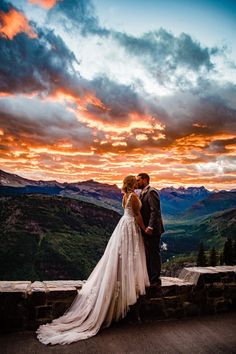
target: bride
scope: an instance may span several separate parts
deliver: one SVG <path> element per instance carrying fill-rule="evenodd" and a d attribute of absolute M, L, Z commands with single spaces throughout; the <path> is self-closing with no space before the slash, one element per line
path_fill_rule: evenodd
<path fill-rule="evenodd" d="M 142 218 L 140 213 L 141 203 L 138 197 L 134 192 L 137 187 L 135 176 L 129 175 L 123 181 L 123 185 L 122 190 L 124 194 L 122 203 L 124 210 L 124 214 L 121 218 L 112 234 L 102 257 L 77 295 L 75 299 L 70 307 L 63 316 L 54 320 L 50 323 L 41 326 L 36 330 L 38 340 L 45 344 L 67 344 L 94 336 L 98 332 L 100 328 L 108 327 L 113 320 L 117 321 L 125 316 L 130 306 L 136 303 L 138 297 L 145 294 L 145 287 L 150 286 L 146 265 L 145 253 L 143 240 L 141 234 L 141 228 L 145 229 Z"/>

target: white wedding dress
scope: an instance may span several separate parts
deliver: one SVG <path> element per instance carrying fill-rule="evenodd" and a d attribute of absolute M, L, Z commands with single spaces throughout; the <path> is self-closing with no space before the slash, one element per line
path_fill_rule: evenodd
<path fill-rule="evenodd" d="M 146 265 L 146 261 L 144 245 L 140 229 L 136 223 L 131 203 L 131 193 L 125 207 L 124 213 L 113 232 L 102 257 L 77 295 L 75 299 L 70 307 L 63 316 L 54 320 L 50 323 L 41 326 L 36 330 L 38 340 L 45 344 L 67 344 L 94 336 L 98 332 L 101 327 L 108 327 L 113 320 L 117 321 L 125 316 L 130 306 L 134 304 L 139 296 L 145 294 L 145 287 L 150 286 Z"/>

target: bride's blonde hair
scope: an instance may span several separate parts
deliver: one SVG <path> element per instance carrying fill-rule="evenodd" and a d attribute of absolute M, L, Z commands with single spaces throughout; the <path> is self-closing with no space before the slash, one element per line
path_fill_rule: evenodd
<path fill-rule="evenodd" d="M 129 193 L 133 192 L 136 182 L 137 184 L 136 179 L 136 177 L 132 175 L 129 175 L 125 177 L 123 181 L 122 192 L 125 193 Z"/>

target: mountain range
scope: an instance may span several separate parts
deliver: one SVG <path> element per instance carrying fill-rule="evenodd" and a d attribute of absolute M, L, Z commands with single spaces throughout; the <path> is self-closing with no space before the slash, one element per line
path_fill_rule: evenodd
<path fill-rule="evenodd" d="M 0 278 L 13 280 L 28 279 L 85 279 L 93 268 L 104 251 L 106 244 L 122 213 L 121 201 L 122 197 L 121 190 L 115 185 L 100 183 L 92 180 L 74 183 L 60 183 L 56 181 L 34 181 L 0 170 Z M 161 254 L 163 262 L 178 255 L 186 255 L 196 251 L 199 242 L 203 241 L 208 249 L 213 246 L 221 250 L 227 236 L 236 237 L 236 191 L 210 191 L 203 187 L 195 187 L 181 188 L 167 187 L 159 190 L 166 231 L 162 236 L 162 241 L 166 243 L 169 249 Z"/>
<path fill-rule="evenodd" d="M 8 173 L 0 169 L 0 195 L 42 194 L 62 196 L 79 200 L 90 203 L 116 211 L 121 214 L 123 213 L 121 204 L 122 196 L 121 190 L 115 184 L 111 185 L 90 180 L 81 182 L 71 183 L 60 183 L 56 181 L 38 181 L 26 179 L 14 174 Z M 206 215 L 215 212 L 224 210 L 232 207 L 236 207 L 236 191 L 210 191 L 203 187 L 190 187 L 186 188 L 182 187 L 176 188 L 173 187 L 163 188 L 159 190 L 162 212 L 165 219 L 176 219 L 176 215 L 186 218 L 193 218 L 202 215 Z"/>
<path fill-rule="evenodd" d="M 56 181 L 38 181 L 26 179 L 14 174 L 8 173 L 0 169 L 0 195 L 10 195 L 33 194 L 37 194 L 56 195 L 76 199 L 87 202 L 113 210 L 122 213 L 122 208 L 121 204 L 122 196 L 120 189 L 116 185 L 112 185 L 101 183 L 91 180 L 74 183 L 60 183 Z"/>

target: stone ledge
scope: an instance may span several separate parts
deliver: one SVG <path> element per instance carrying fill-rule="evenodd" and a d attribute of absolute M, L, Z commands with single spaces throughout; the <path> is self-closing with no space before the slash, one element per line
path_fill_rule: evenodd
<path fill-rule="evenodd" d="M 183 268 L 179 275 L 179 278 L 185 280 L 183 281 L 188 281 L 197 286 L 202 286 L 204 282 L 205 283 L 225 282 L 236 282 L 236 265 L 232 265 L 234 266 L 226 266 L 204 267 L 195 267 Z"/>
<path fill-rule="evenodd" d="M 161 286 L 147 288 L 147 294 L 141 297 L 137 304 L 131 307 L 131 311 L 128 314 L 127 319 L 132 312 L 133 307 L 136 313 L 144 320 L 149 319 L 178 318 L 209 313 L 214 314 L 220 312 L 230 311 L 236 309 L 236 266 L 218 266 L 216 267 L 196 267 L 184 268 L 181 272 L 178 278 L 168 277 L 161 277 L 162 281 Z M 60 280 L 56 281 L 36 281 L 32 283 L 29 281 L 0 281 L 0 319 L 1 317 L 0 329 L 4 331 L 10 331 L 20 329 L 36 329 L 39 324 L 46 323 L 62 315 L 70 306 L 79 291 L 82 287 L 85 281 L 75 280 Z"/>
<path fill-rule="evenodd" d="M 33 282 L 33 283 L 29 281 L 0 281 L 0 293 L 9 292 L 20 292 L 25 294 L 26 296 L 31 294 L 34 292 L 43 292 L 58 291 L 73 290 L 77 290 L 81 289 L 83 285 L 86 281 L 76 280 L 61 280 L 59 281 L 42 281 L 44 282 L 37 281 Z"/>
<path fill-rule="evenodd" d="M 18 292 L 27 293 L 28 290 L 32 283 L 29 281 L 0 281 L 0 293 L 5 292 Z"/>

